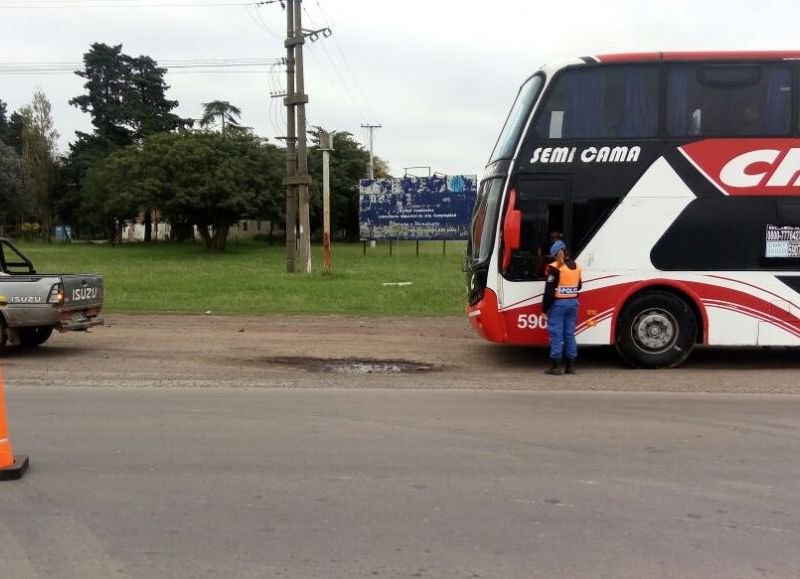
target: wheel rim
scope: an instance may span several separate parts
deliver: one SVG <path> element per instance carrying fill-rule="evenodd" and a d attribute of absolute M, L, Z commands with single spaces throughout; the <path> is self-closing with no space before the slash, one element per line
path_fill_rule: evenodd
<path fill-rule="evenodd" d="M 649 353 L 657 354 L 668 350 L 674 346 L 678 336 L 678 326 L 677 321 L 671 313 L 663 309 L 649 309 L 637 315 L 631 327 L 632 338 L 637 347 Z"/>

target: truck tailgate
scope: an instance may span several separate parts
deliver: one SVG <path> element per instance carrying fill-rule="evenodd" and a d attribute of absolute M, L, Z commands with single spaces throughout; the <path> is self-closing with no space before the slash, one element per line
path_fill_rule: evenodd
<path fill-rule="evenodd" d="M 59 331 L 69 331 L 84 330 L 103 323 L 100 313 L 102 307 L 104 294 L 102 276 L 90 274 L 62 274 L 61 278 L 63 283 L 64 299 L 60 315 L 60 324 L 56 326 Z"/>
<path fill-rule="evenodd" d="M 68 310 L 82 310 L 90 308 L 100 308 L 103 303 L 103 280 L 101 276 L 90 274 L 70 274 L 61 276 L 64 286 L 64 302 L 63 309 Z"/>

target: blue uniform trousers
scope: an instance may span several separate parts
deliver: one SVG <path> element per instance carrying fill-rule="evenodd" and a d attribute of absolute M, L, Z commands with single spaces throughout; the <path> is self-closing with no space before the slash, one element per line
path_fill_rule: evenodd
<path fill-rule="evenodd" d="M 556 299 L 548 314 L 548 332 L 550 340 L 550 358 L 558 360 L 565 356 L 570 359 L 575 359 L 577 355 L 577 346 L 575 338 L 575 332 L 578 307 L 578 298 L 572 299 Z"/>

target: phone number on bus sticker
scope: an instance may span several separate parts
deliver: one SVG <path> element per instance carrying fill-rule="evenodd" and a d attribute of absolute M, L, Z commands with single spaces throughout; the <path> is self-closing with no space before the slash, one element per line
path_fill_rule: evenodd
<path fill-rule="evenodd" d="M 557 164 L 573 163 L 576 159 L 584 163 L 628 163 L 637 162 L 641 153 L 641 146 L 608 146 L 598 147 L 590 146 L 580 150 L 576 147 L 538 147 L 533 152 L 530 163 Z"/>
<path fill-rule="evenodd" d="M 767 225 L 766 234 L 766 258 L 795 258 L 800 257 L 800 227 Z"/>

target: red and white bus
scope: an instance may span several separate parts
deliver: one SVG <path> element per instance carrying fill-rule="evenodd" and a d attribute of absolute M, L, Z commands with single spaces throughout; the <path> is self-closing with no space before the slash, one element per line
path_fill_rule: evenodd
<path fill-rule="evenodd" d="M 639 367 L 671 367 L 682 363 L 697 344 L 736 346 L 800 346 L 800 51 L 794 52 L 648 53 L 586 57 L 543 67 L 522 85 L 483 175 L 472 220 L 467 256 L 468 286 L 467 314 L 473 326 L 488 340 L 516 344 L 547 344 L 546 320 L 542 313 L 543 273 L 553 232 L 560 232 L 584 271 L 577 331 L 578 344 L 614 345 L 627 363 Z"/>

